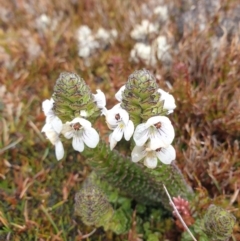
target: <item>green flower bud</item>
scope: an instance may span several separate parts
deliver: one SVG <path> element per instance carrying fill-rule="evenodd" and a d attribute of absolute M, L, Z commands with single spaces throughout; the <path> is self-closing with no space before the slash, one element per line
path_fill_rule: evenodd
<path fill-rule="evenodd" d="M 105 195 L 99 187 L 95 185 L 93 180 L 89 178 L 83 185 L 83 186 L 80 191 L 76 193 L 75 198 L 75 213 L 80 216 L 84 224 L 92 226 L 100 227 L 101 226 L 105 226 L 109 224 L 109 220 L 112 218 L 114 211 L 111 205 L 108 201 Z"/>
<path fill-rule="evenodd" d="M 235 217 L 226 210 L 220 207 L 218 207 L 214 205 L 210 205 L 203 219 L 203 228 L 205 233 L 210 237 L 211 237 L 211 240 L 220 241 L 226 241 L 231 236 L 236 219 Z"/>
<path fill-rule="evenodd" d="M 54 109 L 53 107 L 55 113 L 63 122 L 70 121 L 76 117 L 80 117 L 81 111 L 85 112 L 87 116 L 86 116 L 90 122 L 94 122 L 99 115 L 100 117 L 101 111 L 97 106 L 95 102 L 92 94 L 89 88 L 86 84 L 84 80 L 77 75 L 76 73 L 65 72 L 60 74 L 59 78 L 57 79 L 52 98 L 54 99 Z"/>
<path fill-rule="evenodd" d="M 166 110 L 163 110 L 163 101 L 159 101 L 161 95 L 157 92 L 158 86 L 155 79 L 148 70 L 142 69 L 144 70 L 139 70 L 135 72 L 129 76 L 128 81 L 125 86 L 126 87 L 122 95 L 122 102 L 121 107 L 128 111 L 130 118 L 133 122 L 135 126 L 143 122 L 146 122 L 150 117 L 158 115 L 164 115 L 167 113 Z"/>

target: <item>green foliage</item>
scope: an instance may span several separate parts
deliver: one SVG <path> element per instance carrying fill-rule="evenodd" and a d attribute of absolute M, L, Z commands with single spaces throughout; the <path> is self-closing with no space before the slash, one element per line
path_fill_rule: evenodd
<path fill-rule="evenodd" d="M 122 193 L 126 194 L 137 200 L 146 204 L 155 204 L 161 202 L 161 198 L 158 192 L 159 187 L 157 187 L 151 177 L 143 174 L 143 170 L 137 165 L 131 162 L 130 158 L 124 157 L 116 151 L 111 151 L 108 145 L 100 141 L 94 152 L 86 150 L 83 154 L 90 158 L 87 162 L 93 169 L 100 178 L 109 183 L 116 188 L 118 188 Z"/>
<path fill-rule="evenodd" d="M 208 235 L 203 231 L 203 224 L 202 219 L 197 219 L 194 224 L 190 227 L 189 228 L 195 238 L 200 241 L 211 241 L 213 240 L 209 239 Z M 189 233 L 186 231 L 182 234 L 181 241 L 191 241 L 193 240 Z"/>
<path fill-rule="evenodd" d="M 132 214 L 130 210 L 129 209 L 125 210 L 124 208 L 120 208 L 116 210 L 115 210 L 113 215 L 107 226 L 106 225 L 105 229 L 110 230 L 117 234 L 121 234 L 126 233 L 130 230 L 131 224 L 131 214 Z"/>
<path fill-rule="evenodd" d="M 150 234 L 149 235 L 147 239 L 147 241 L 159 241 L 159 238 L 157 234 L 152 233 Z"/>
<path fill-rule="evenodd" d="M 158 166 L 154 169 L 152 169 L 144 168 L 144 173 L 151 176 L 155 182 L 159 189 L 159 193 L 161 193 L 161 202 L 163 203 L 164 207 L 170 210 L 172 210 L 172 208 L 169 204 L 169 200 L 163 188 L 163 185 L 165 185 L 168 191 L 172 197 L 175 197 L 180 196 L 185 199 L 191 201 L 191 200 L 194 196 L 194 194 L 191 188 L 186 182 L 181 172 L 175 164 L 175 163 L 169 164 L 171 165 L 166 165 L 158 162 Z"/>
<path fill-rule="evenodd" d="M 100 178 L 109 183 L 114 187 L 119 189 L 120 192 L 135 199 L 145 204 L 159 205 L 160 203 L 169 210 L 172 210 L 169 205 L 169 201 L 163 188 L 164 183 L 170 191 L 170 194 L 174 196 L 181 195 L 191 198 L 192 192 L 186 183 L 183 177 L 175 165 L 160 165 L 158 169 L 155 171 L 150 172 L 148 169 L 143 167 L 139 164 L 133 163 L 128 157 L 124 157 L 116 151 L 111 151 L 108 145 L 103 142 L 100 142 L 93 153 L 90 149 L 83 152 L 83 155 L 90 158 L 88 163 Z"/>

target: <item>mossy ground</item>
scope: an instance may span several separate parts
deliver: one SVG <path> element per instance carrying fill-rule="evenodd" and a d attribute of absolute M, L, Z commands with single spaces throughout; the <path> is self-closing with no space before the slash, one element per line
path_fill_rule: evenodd
<path fill-rule="evenodd" d="M 178 51 L 172 51 L 172 65 L 166 66 L 159 62 L 156 66 L 147 66 L 142 63 L 134 64 L 129 62 L 129 53 L 134 44 L 129 34 L 134 25 L 142 20 L 140 5 L 144 1 L 106 1 L 95 0 L 73 1 L 54 1 L 41 0 L 36 2 L 23 0 L 9 1 L 0 0 L 1 9 L 0 18 L 0 166 L 0 240 L 56 240 L 80 240 L 94 229 L 83 224 L 74 214 L 74 195 L 90 171 L 87 163 L 77 152 L 69 151 L 63 161 L 57 162 L 54 153 L 54 149 L 41 132 L 45 119 L 40 103 L 51 96 L 55 82 L 60 73 L 64 71 L 72 71 L 80 75 L 90 86 L 93 92 L 98 88 L 106 93 L 109 108 L 115 103 L 114 94 L 126 81 L 128 76 L 136 69 L 147 68 L 156 76 L 160 87 L 167 89 L 166 80 L 171 84 L 177 107 L 175 112 L 170 117 L 176 132 L 174 146 L 177 151 L 177 163 L 194 190 L 198 191 L 203 196 L 196 209 L 202 210 L 213 202 L 231 211 L 237 219 L 232 240 L 240 240 L 239 228 L 240 210 L 240 153 L 239 149 L 240 131 L 240 45 L 238 37 L 223 35 L 218 50 L 211 48 L 211 39 L 218 24 L 218 14 L 213 20 L 209 20 L 204 31 L 194 29 L 186 34 L 179 31 L 175 16 L 172 16 L 168 26 L 168 34 L 175 37 Z M 84 60 L 78 57 L 77 43 L 75 37 L 76 29 L 84 23 L 94 30 L 102 26 L 107 29 L 116 28 L 119 34 L 117 41 L 103 51 L 97 51 L 91 58 L 89 66 L 84 65 Z M 145 225 L 145 233 L 149 225 L 157 230 L 161 230 L 161 240 L 179 240 L 181 231 L 176 232 L 173 219 L 158 222 L 150 220 Z M 133 227 L 129 234 L 118 236 L 98 229 L 88 240 L 136 240 L 133 215 Z M 35 20 L 43 13 L 58 20 L 58 27 L 53 31 L 48 27 L 42 30 L 37 29 Z M 238 1 L 222 1 L 222 11 L 234 9 Z M 104 122 L 95 124 L 98 130 L 104 132 Z M 182 1 L 175 0 L 174 3 L 180 12 Z M 71 150 L 71 143 L 65 143 L 66 150 Z M 149 218 L 154 216 L 153 210 Z"/>

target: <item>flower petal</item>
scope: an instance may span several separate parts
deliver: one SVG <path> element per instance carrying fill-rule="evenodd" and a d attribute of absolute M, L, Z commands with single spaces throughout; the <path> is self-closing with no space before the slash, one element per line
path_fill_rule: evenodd
<path fill-rule="evenodd" d="M 122 103 L 119 103 L 115 105 L 111 108 L 113 109 L 110 109 L 110 111 L 114 111 L 116 113 L 120 112 L 118 111 L 122 109 L 121 104 Z"/>
<path fill-rule="evenodd" d="M 121 140 L 123 136 L 123 128 L 122 128 L 118 125 L 114 130 L 112 134 L 112 136 L 117 142 Z"/>
<path fill-rule="evenodd" d="M 145 146 L 135 146 L 132 151 L 131 155 L 132 159 L 133 162 L 137 162 L 139 161 L 147 155 L 145 154 L 147 154 L 145 150 Z"/>
<path fill-rule="evenodd" d="M 117 144 L 117 142 L 113 137 L 112 132 L 109 136 L 110 147 L 110 151 L 111 149 L 112 151 Z"/>
<path fill-rule="evenodd" d="M 118 124 L 118 122 L 116 118 L 115 119 L 116 114 L 119 114 L 122 109 L 120 106 L 120 103 L 116 105 L 111 109 L 107 111 L 105 117 L 106 115 L 106 122 L 109 128 L 110 129 L 112 130 L 116 128 Z"/>
<path fill-rule="evenodd" d="M 92 126 L 91 122 L 83 118 L 79 117 L 75 118 L 70 122 L 73 123 L 78 123 L 76 122 L 80 123 L 83 128 L 90 128 Z"/>
<path fill-rule="evenodd" d="M 101 111 L 101 115 L 102 115 L 106 116 L 108 111 L 107 108 L 103 107 Z"/>
<path fill-rule="evenodd" d="M 88 117 L 88 112 L 85 110 L 81 110 L 80 112 L 80 116 L 84 117 L 84 118 Z"/>
<path fill-rule="evenodd" d="M 100 108 L 104 108 L 106 105 L 106 98 L 104 93 L 99 89 L 96 90 L 97 94 L 93 94 L 94 100 L 95 100 L 98 107 Z"/>
<path fill-rule="evenodd" d="M 121 109 L 119 113 L 120 115 L 120 117 L 122 121 L 126 126 L 129 120 L 129 115 L 127 111 L 123 109 Z"/>
<path fill-rule="evenodd" d="M 80 136 L 78 136 L 74 135 L 73 138 L 72 145 L 74 150 L 81 152 L 84 150 L 84 145 L 83 141 Z"/>
<path fill-rule="evenodd" d="M 159 122 L 161 122 L 166 118 L 169 119 L 167 117 L 163 116 L 153 116 L 154 117 L 150 117 L 147 121 L 146 124 L 147 128 L 154 125 L 155 124 Z M 161 117 L 165 117 L 163 118 Z"/>
<path fill-rule="evenodd" d="M 106 117 L 106 121 L 107 125 L 109 128 L 109 129 L 113 130 L 117 127 L 118 123 L 115 117 L 115 115 L 110 114 L 112 113 L 107 113 Z"/>
<path fill-rule="evenodd" d="M 170 120 L 165 116 L 154 116 L 156 117 L 152 117 L 147 121 L 149 126 L 150 122 L 153 129 L 154 128 L 150 133 L 150 147 L 153 151 L 154 150 L 160 147 L 166 147 L 171 144 L 174 138 L 175 134 L 175 132 Z M 161 126 L 160 128 L 155 128 L 157 127 L 153 125 L 158 123 L 160 122 Z"/>
<path fill-rule="evenodd" d="M 61 133 L 63 125 L 62 121 L 56 116 L 52 119 L 51 125 L 52 124 L 53 129 L 58 133 Z"/>
<path fill-rule="evenodd" d="M 42 131 L 43 132 L 44 132 L 47 138 L 54 146 L 55 144 L 59 139 L 59 135 L 53 128 L 51 124 L 47 123 L 43 126 Z"/>
<path fill-rule="evenodd" d="M 47 132 L 47 131 L 52 129 L 52 128 L 51 124 L 47 123 L 46 122 L 41 131 L 42 132 Z"/>
<path fill-rule="evenodd" d="M 150 138 L 150 142 L 149 146 L 151 150 L 155 150 L 160 147 L 165 147 L 169 145 L 169 143 L 165 143 L 165 138 L 161 135 L 159 131 L 155 130 L 152 134 L 151 132 Z"/>
<path fill-rule="evenodd" d="M 143 146 L 146 142 L 149 137 L 149 131 L 146 125 L 146 123 L 141 123 L 143 124 L 139 124 L 136 128 L 133 136 L 135 142 L 137 146 Z"/>
<path fill-rule="evenodd" d="M 166 144 L 171 144 L 175 136 L 175 132 L 173 127 L 170 121 L 168 122 L 162 122 L 161 125 L 162 125 L 160 129 L 158 129 L 158 130 L 163 137 L 164 135 L 165 141 Z"/>
<path fill-rule="evenodd" d="M 65 138 L 69 139 L 73 137 L 74 133 L 74 132 L 71 126 L 70 127 L 70 122 L 65 122 L 67 123 L 63 124 L 62 130 L 61 132 L 64 136 Z"/>
<path fill-rule="evenodd" d="M 156 156 L 155 157 L 152 155 L 147 155 L 144 160 L 144 165 L 148 167 L 149 168 L 153 169 L 157 167 L 158 160 Z"/>
<path fill-rule="evenodd" d="M 42 102 L 42 109 L 46 117 L 48 115 L 49 111 L 51 111 L 53 107 L 54 100 L 51 98 L 50 100 L 48 99 Z"/>
<path fill-rule="evenodd" d="M 124 84 L 115 95 L 115 98 L 119 101 L 121 102 L 122 100 L 122 96 L 123 92 L 125 89 L 126 88 Z"/>
<path fill-rule="evenodd" d="M 160 96 L 160 101 L 164 101 L 164 103 L 163 108 L 169 110 L 168 114 L 169 113 L 172 113 L 175 108 L 176 108 L 175 101 L 174 97 L 170 94 L 161 89 L 158 89 L 159 94 L 160 92 L 161 98 Z"/>
<path fill-rule="evenodd" d="M 133 134 L 134 130 L 134 125 L 132 121 L 130 120 L 129 119 L 127 126 L 125 126 L 124 131 L 124 136 L 125 140 L 129 141 Z"/>
<path fill-rule="evenodd" d="M 82 137 L 83 141 L 87 146 L 91 148 L 95 148 L 99 142 L 99 135 L 95 129 L 93 128 L 86 128 L 88 129 L 84 129 Z"/>
<path fill-rule="evenodd" d="M 161 150 L 160 151 L 156 151 L 156 154 L 158 158 L 161 162 L 165 164 L 169 164 L 174 160 L 176 159 L 176 152 L 173 146 L 171 145 L 166 148 L 161 148 Z"/>
<path fill-rule="evenodd" d="M 64 155 L 64 150 L 62 142 L 59 140 L 55 143 L 55 154 L 58 161 L 62 159 Z"/>

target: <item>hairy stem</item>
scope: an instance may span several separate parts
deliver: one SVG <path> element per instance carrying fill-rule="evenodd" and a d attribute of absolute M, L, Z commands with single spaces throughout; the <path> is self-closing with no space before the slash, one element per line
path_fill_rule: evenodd
<path fill-rule="evenodd" d="M 175 165 L 163 165 L 153 171 L 131 161 L 129 157 L 124 157 L 116 151 L 111 151 L 107 145 L 103 142 L 100 142 L 98 146 L 94 151 L 87 150 L 82 154 L 89 158 L 88 163 L 101 178 L 120 190 L 120 192 L 142 203 L 150 205 L 157 205 L 161 202 L 166 209 L 171 210 L 167 196 L 163 188 L 163 184 L 168 188 L 171 195 L 174 196 L 182 195 L 191 199 L 192 191 L 185 181 L 181 173 Z"/>

